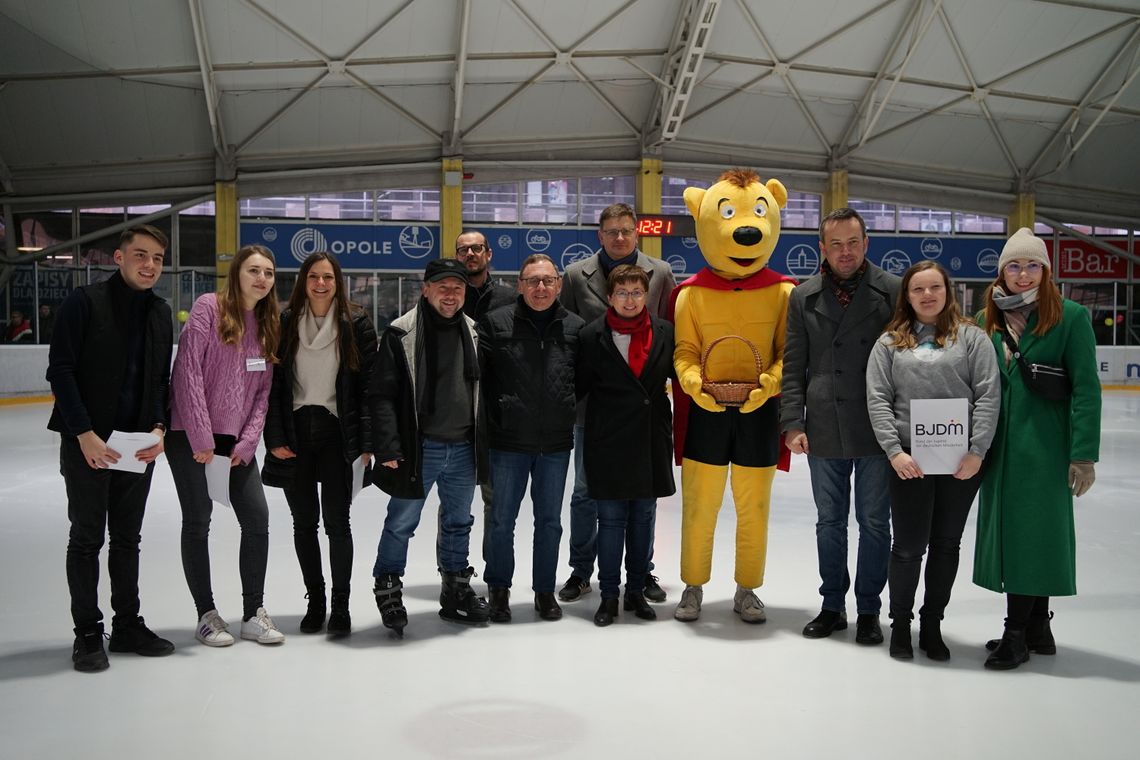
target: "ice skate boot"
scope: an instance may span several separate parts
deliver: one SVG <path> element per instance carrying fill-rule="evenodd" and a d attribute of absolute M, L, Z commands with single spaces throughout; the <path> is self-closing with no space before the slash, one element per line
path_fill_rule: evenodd
<path fill-rule="evenodd" d="M 403 638 L 403 631 L 407 624 L 408 620 L 407 612 L 402 602 L 402 583 L 398 575 L 386 572 L 375 579 L 374 593 L 378 609 L 381 614 L 383 624 L 386 628 L 394 630 L 398 638 Z"/>
<path fill-rule="evenodd" d="M 484 598 L 477 596 L 470 586 L 470 579 L 476 574 L 471 566 L 459 572 L 441 572 L 442 580 L 439 616 L 444 620 L 464 624 L 477 625 L 487 623 L 491 612 L 489 605 Z"/>

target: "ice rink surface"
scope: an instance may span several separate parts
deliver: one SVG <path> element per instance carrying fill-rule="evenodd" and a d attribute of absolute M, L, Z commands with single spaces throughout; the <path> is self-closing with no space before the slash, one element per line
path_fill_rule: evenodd
<path fill-rule="evenodd" d="M 141 582 L 143 614 L 151 627 L 177 645 L 175 655 L 159 660 L 112 654 L 110 671 L 92 675 L 75 673 L 70 663 L 71 631 L 64 563 L 68 525 L 56 436 L 45 429 L 48 404 L 0 406 L 0 756 L 7 758 L 379 758 L 897 758 L 1137 758 L 1140 748 L 1140 393 L 1107 392 L 1104 401 L 1101 456 L 1095 487 L 1077 502 L 1078 596 L 1054 600 L 1057 656 L 1037 656 L 1013 673 L 986 672 L 982 643 L 1002 632 L 1003 597 L 971 585 L 974 516 L 963 540 L 961 569 L 942 629 L 953 656 L 948 663 L 892 661 L 885 647 L 856 646 L 853 628 L 823 640 L 805 640 L 799 631 L 819 610 L 813 510 L 806 462 L 798 457 L 774 485 L 766 580 L 758 594 L 767 606 L 767 624 L 745 625 L 732 612 L 735 513 L 728 495 L 718 525 L 713 574 L 700 621 L 687 625 L 671 619 L 682 588 L 679 576 L 680 496 L 659 501 L 655 571 L 670 596 L 652 623 L 627 615 L 605 630 L 592 625 L 598 590 L 569 605 L 561 622 L 541 622 L 531 608 L 529 503 L 521 509 L 512 624 L 468 629 L 437 618 L 439 587 L 434 558 L 434 493 L 410 550 L 405 597 L 411 619 L 404 640 L 383 629 L 371 595 L 371 569 L 388 497 L 371 488 L 352 507 L 355 545 L 352 637 L 336 640 L 296 632 L 306 601 L 291 541 L 291 519 L 281 491 L 267 488 L 272 520 L 266 606 L 288 638 L 276 649 L 241 640 L 229 649 L 209 649 L 193 639 L 196 617 L 179 560 L 180 513 L 168 467 L 159 460 L 143 530 Z M 215 599 L 235 634 L 240 620 L 236 519 L 217 505 L 211 539 Z M 481 576 L 482 518 L 472 532 L 472 562 Z M 566 513 L 557 581 L 565 581 L 569 518 Z M 110 617 L 108 583 L 103 579 L 103 610 Z"/>

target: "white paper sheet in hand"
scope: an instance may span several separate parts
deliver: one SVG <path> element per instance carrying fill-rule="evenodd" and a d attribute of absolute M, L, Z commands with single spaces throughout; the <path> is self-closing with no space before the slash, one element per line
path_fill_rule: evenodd
<path fill-rule="evenodd" d="M 952 474 L 957 471 L 962 459 L 968 451 L 969 415 L 968 401 L 964 398 L 949 399 L 916 399 L 911 401 L 911 454 L 925 475 Z"/>
<path fill-rule="evenodd" d="M 352 464 L 352 488 L 350 502 L 354 501 L 356 497 L 363 488 L 363 479 L 365 471 L 365 466 L 363 457 L 358 457 Z"/>
<path fill-rule="evenodd" d="M 231 461 L 229 457 L 215 454 L 209 463 L 204 465 L 207 482 L 208 493 L 211 499 L 226 506 L 231 506 L 229 491 Z"/>
<path fill-rule="evenodd" d="M 148 464 L 137 459 L 137 455 L 140 450 L 152 447 L 159 442 L 158 436 L 148 432 L 131 432 L 113 431 L 107 442 L 107 447 L 118 453 L 121 457 L 117 463 L 108 465 L 108 469 L 139 473 L 144 473 Z"/>

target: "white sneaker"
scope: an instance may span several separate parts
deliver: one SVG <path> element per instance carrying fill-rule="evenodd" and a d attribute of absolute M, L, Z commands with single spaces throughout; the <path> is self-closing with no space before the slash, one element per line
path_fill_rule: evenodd
<path fill-rule="evenodd" d="M 215 647 L 224 647 L 233 645 L 235 640 L 231 634 L 227 631 L 228 625 L 220 616 L 217 610 L 210 610 L 204 614 L 198 622 L 195 638 L 206 646 Z"/>
<path fill-rule="evenodd" d="M 703 596 L 703 588 L 700 586 L 687 585 L 682 593 L 680 601 L 674 613 L 674 618 L 679 621 L 688 622 L 695 621 L 699 618 Z"/>
<path fill-rule="evenodd" d="M 742 620 L 747 623 L 762 623 L 766 621 L 766 615 L 764 606 L 762 602 L 751 589 L 738 585 L 734 598 L 733 608 L 734 612 L 740 615 Z"/>
<path fill-rule="evenodd" d="M 285 642 L 285 636 L 277 627 L 266 611 L 264 607 L 259 607 L 255 616 L 242 623 L 240 634 L 242 639 L 255 641 L 260 644 L 279 644 Z"/>

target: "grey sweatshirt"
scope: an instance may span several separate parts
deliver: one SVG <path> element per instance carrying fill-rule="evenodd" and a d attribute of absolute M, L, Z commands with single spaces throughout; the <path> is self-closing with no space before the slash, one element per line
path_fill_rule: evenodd
<path fill-rule="evenodd" d="M 969 452 L 984 458 L 994 436 L 1000 408 L 1000 375 L 993 344 L 983 330 L 971 324 L 961 324 L 958 329 L 958 339 L 942 348 L 928 344 L 915 349 L 897 350 L 884 332 L 877 341 L 870 354 L 866 374 L 868 411 L 876 439 L 889 459 L 910 446 L 910 403 L 912 399 L 934 399 L 967 398 L 969 405 Z"/>

